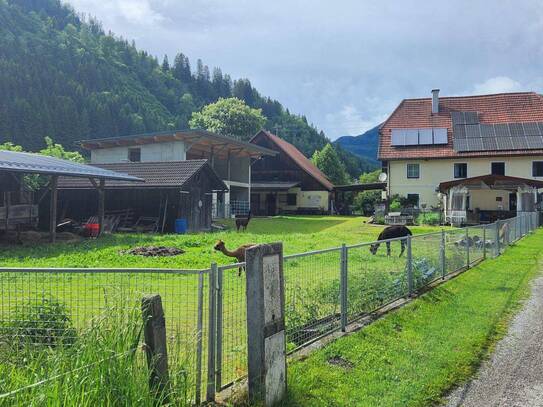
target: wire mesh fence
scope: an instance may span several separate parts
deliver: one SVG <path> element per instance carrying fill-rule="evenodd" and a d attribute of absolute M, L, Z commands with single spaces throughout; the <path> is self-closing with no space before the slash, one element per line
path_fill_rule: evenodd
<path fill-rule="evenodd" d="M 99 341 L 117 331 L 126 339 L 117 341 L 112 351 L 122 353 L 138 347 L 142 339 L 138 334 L 141 324 L 141 300 L 147 294 L 161 294 L 166 320 L 170 372 L 185 405 L 213 399 L 215 393 L 247 375 L 247 318 L 245 264 L 240 263 L 201 270 L 104 269 L 0 269 L 0 345 L 7 350 L 0 362 L 0 372 L 18 377 L 18 381 L 0 380 L 0 395 L 25 385 L 22 360 L 33 350 L 48 348 L 47 352 L 35 352 L 42 358 L 65 348 L 77 349 L 85 344 L 84 337 Z M 460 229 L 449 229 L 433 233 L 321 250 L 284 257 L 285 315 L 287 350 L 292 352 L 356 320 L 398 300 L 416 293 L 436 280 L 469 267 L 486 258 L 495 257 L 520 238 L 536 228 L 539 223 L 537 214 L 524 214 L 511 219 Z M 59 372 L 42 369 L 33 379 L 45 379 Z M 136 353 L 133 363 L 144 366 L 142 352 Z"/>

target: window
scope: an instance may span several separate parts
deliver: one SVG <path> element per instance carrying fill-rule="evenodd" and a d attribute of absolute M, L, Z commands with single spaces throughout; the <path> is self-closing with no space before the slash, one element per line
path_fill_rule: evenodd
<path fill-rule="evenodd" d="M 418 208 L 419 206 L 419 194 L 407 194 L 407 203 L 408 205 L 412 205 L 413 207 Z"/>
<path fill-rule="evenodd" d="M 141 160 L 141 149 L 139 148 L 129 148 L 128 153 L 128 160 L 131 162 L 140 162 Z"/>
<path fill-rule="evenodd" d="M 543 177 L 543 161 L 536 161 L 532 162 L 532 176 L 535 177 Z"/>
<path fill-rule="evenodd" d="M 287 193 L 287 205 L 290 206 L 296 206 L 297 204 L 297 194 L 293 193 L 289 193 L 288 195 Z"/>
<path fill-rule="evenodd" d="M 505 163 L 503 162 L 492 162 L 491 165 L 491 174 L 494 175 L 505 175 Z"/>
<path fill-rule="evenodd" d="M 420 176 L 420 165 L 418 164 L 407 164 L 407 178 L 419 178 Z"/>
<path fill-rule="evenodd" d="M 467 163 L 455 163 L 454 166 L 454 178 L 467 178 Z"/>

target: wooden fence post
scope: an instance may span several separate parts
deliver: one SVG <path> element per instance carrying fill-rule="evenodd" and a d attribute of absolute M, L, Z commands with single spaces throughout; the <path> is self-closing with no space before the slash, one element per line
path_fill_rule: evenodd
<path fill-rule="evenodd" d="M 142 299 L 142 312 L 144 324 L 144 333 L 145 349 L 149 371 L 149 385 L 151 390 L 163 401 L 167 399 L 169 383 L 166 336 L 165 319 L 160 295 L 156 294 L 147 296 Z"/>

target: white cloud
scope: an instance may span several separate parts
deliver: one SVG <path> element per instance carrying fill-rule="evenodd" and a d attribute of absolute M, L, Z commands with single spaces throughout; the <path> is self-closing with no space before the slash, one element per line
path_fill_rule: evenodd
<path fill-rule="evenodd" d="M 514 92 L 523 90 L 522 85 L 518 82 L 509 77 L 505 76 L 496 76 L 488 79 L 481 83 L 476 84 L 473 89 L 473 94 L 489 94 L 510 92 Z"/>
<path fill-rule="evenodd" d="M 358 134 L 385 119 L 403 98 L 429 97 L 431 88 L 441 88 L 443 96 L 523 90 L 543 91 L 543 47 L 540 40 L 543 36 L 543 7 L 540 0 L 505 1 L 479 0 L 457 0 L 453 2 L 422 2 L 418 0 L 394 0 L 379 2 L 368 0 L 344 0 L 340 3 L 309 0 L 277 0 L 273 2 L 237 0 L 66 0 L 73 4 L 78 11 L 89 13 L 102 20 L 104 28 L 129 39 L 135 39 L 138 47 L 160 57 L 166 54 L 172 59 L 177 52 L 184 52 L 194 64 L 198 57 L 211 67 L 219 66 L 234 78 L 248 77 L 262 94 L 277 99 L 293 112 L 303 114 L 332 139 L 347 134 Z"/>

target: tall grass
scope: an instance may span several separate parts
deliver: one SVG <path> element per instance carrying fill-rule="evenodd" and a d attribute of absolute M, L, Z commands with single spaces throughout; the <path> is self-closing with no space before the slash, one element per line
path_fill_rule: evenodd
<path fill-rule="evenodd" d="M 167 394 L 153 394 L 149 391 L 147 366 L 141 345 L 142 335 L 142 317 L 136 305 L 128 312 L 125 307 L 112 306 L 92 321 L 86 329 L 76 332 L 64 307 L 54 299 L 46 298 L 31 304 L 25 304 L 18 313 L 16 319 L 2 327 L 0 362 L 0 405 L 51 406 L 148 406 L 160 404 L 166 399 L 174 405 L 188 405 L 186 365 L 174 356 L 180 353 L 175 348 L 171 349 L 171 376 L 172 384 Z"/>

